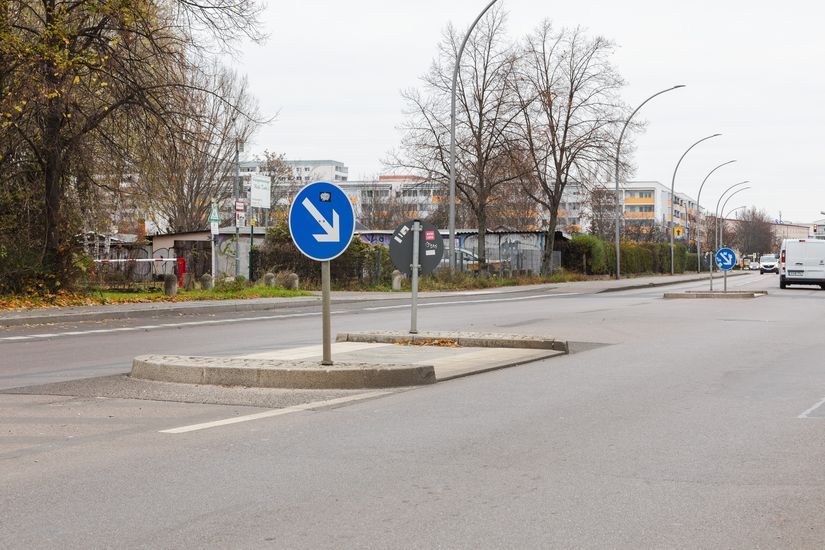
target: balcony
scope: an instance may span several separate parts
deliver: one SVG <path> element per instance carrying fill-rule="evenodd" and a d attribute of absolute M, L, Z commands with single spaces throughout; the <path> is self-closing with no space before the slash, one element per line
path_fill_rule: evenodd
<path fill-rule="evenodd" d="M 655 200 L 653 197 L 647 198 L 628 197 L 624 199 L 624 204 L 654 204 Z"/>
<path fill-rule="evenodd" d="M 624 212 L 624 219 L 653 219 L 655 216 L 655 212 Z"/>

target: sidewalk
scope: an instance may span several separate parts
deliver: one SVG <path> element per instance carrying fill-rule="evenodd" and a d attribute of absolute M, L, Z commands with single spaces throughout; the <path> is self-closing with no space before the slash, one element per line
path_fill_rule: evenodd
<path fill-rule="evenodd" d="M 267 298 L 181 302 L 164 302 L 47 308 L 16 311 L 0 311 L 0 327 L 5 327 L 54 323 L 96 321 L 242 312 L 274 311 L 293 308 L 320 306 L 321 300 L 319 295 L 288 298 Z M 476 296 L 525 292 L 551 292 L 591 294 L 663 286 L 708 279 L 708 273 L 670 276 L 666 275 L 612 280 L 599 280 L 506 287 L 462 291 L 420 292 L 420 299 L 443 297 Z M 409 300 L 409 292 L 359 292 L 334 291 L 331 296 L 333 304 L 359 303 L 383 300 Z"/>

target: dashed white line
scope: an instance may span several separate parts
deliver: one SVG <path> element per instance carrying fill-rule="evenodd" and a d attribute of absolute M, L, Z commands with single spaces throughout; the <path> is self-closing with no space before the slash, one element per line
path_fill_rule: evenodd
<path fill-rule="evenodd" d="M 799 415 L 798 418 L 802 419 L 809 418 L 809 415 L 815 411 L 823 405 L 825 405 L 825 398 L 824 398 L 818 402 L 814 405 Z"/>
<path fill-rule="evenodd" d="M 228 425 L 288 414 L 312 409 L 325 407 L 377 397 L 391 393 L 387 391 L 377 391 L 361 394 L 323 401 L 316 402 L 279 409 L 272 410 L 259 413 L 181 427 L 164 430 L 160 430 L 160 433 L 179 434 L 184 433 Z"/>

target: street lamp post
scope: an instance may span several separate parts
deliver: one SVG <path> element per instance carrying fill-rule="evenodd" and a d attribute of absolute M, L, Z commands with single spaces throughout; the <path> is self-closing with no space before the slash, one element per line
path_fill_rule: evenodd
<path fill-rule="evenodd" d="M 240 169 L 239 154 L 242 149 L 240 138 L 236 138 L 235 143 L 235 178 L 233 208 L 233 212 L 235 216 L 235 252 L 234 256 L 235 270 L 234 274 L 236 278 L 240 275 L 240 263 L 239 246 L 240 238 L 237 202 L 240 198 L 241 192 L 241 184 Z"/>
<path fill-rule="evenodd" d="M 693 143 L 682 155 L 677 163 L 672 176 L 671 191 L 670 220 L 671 224 L 670 229 L 670 245 L 671 267 L 671 275 L 675 275 L 674 255 L 675 257 L 674 250 L 675 244 L 674 240 L 675 226 L 674 214 L 675 202 L 675 176 L 682 161 L 691 150 L 700 143 L 707 140 L 722 135 L 718 133 L 705 137 Z"/>
<path fill-rule="evenodd" d="M 450 262 L 449 263 L 451 271 L 455 271 L 456 265 L 455 242 L 455 214 L 456 186 L 455 169 L 456 165 L 455 154 L 456 101 L 456 89 L 461 57 L 471 33 L 480 20 L 484 15 L 493 5 L 498 0 L 492 0 L 481 12 L 468 29 L 458 50 L 452 77 L 451 100 L 450 129 L 450 165 L 449 198 L 449 248 L 448 246 Z"/>
<path fill-rule="evenodd" d="M 747 190 L 751 188 L 750 186 L 738 189 L 729 195 L 722 205 L 721 210 L 718 212 L 723 213 L 724 211 L 728 202 L 732 197 L 741 192 Z M 718 249 L 719 245 L 723 243 L 722 237 L 724 229 L 725 219 L 727 218 L 723 215 L 723 224 L 718 224 L 718 218 L 717 221 L 717 225 L 719 229 L 717 249 Z"/>
<path fill-rule="evenodd" d="M 699 189 L 697 199 L 697 211 L 694 217 L 695 233 L 695 238 L 697 246 L 697 273 L 701 273 L 701 246 L 699 236 L 699 229 L 698 222 L 701 208 L 700 204 L 701 194 L 704 186 L 709 177 L 718 169 L 726 165 L 736 162 L 736 160 L 730 160 L 715 167 L 705 176 Z"/>
<path fill-rule="evenodd" d="M 723 191 L 717 203 L 714 213 L 715 225 L 714 230 L 715 250 L 718 250 L 718 217 L 719 207 L 723 199 L 728 192 L 736 187 L 749 183 L 749 179 L 732 185 Z M 710 290 L 713 291 L 713 273 L 714 261 L 711 257 L 709 273 L 710 277 Z"/>
<path fill-rule="evenodd" d="M 615 233 L 616 261 L 616 280 L 620 279 L 621 270 L 620 267 L 621 263 L 620 256 L 620 221 L 622 217 L 622 203 L 619 192 L 620 149 L 624 133 L 635 114 L 647 103 L 654 98 L 669 91 L 684 87 L 686 85 L 676 85 L 667 89 L 658 92 L 654 94 L 641 103 L 631 114 L 625 122 L 622 129 L 617 143 L 617 147 L 615 159 L 615 186 L 616 200 Z"/>

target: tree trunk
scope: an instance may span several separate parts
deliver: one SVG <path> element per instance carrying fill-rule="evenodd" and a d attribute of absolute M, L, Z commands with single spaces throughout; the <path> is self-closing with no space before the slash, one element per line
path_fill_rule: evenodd
<path fill-rule="evenodd" d="M 555 234 L 558 216 L 557 207 L 551 210 L 549 222 L 545 238 L 545 248 L 543 253 L 541 269 L 542 275 L 548 275 L 552 274 L 552 257 L 555 244 Z"/>
<path fill-rule="evenodd" d="M 486 212 L 483 208 L 477 213 L 478 231 L 478 236 L 477 240 L 478 246 L 478 252 L 479 274 L 487 272 L 488 266 L 486 255 Z"/>

